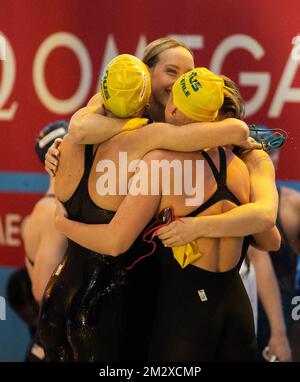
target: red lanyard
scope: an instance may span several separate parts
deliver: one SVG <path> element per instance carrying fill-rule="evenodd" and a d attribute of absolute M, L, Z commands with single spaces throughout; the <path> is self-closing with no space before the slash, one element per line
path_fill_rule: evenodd
<path fill-rule="evenodd" d="M 152 244 L 153 247 L 151 251 L 145 255 L 142 256 L 133 262 L 130 266 L 126 268 L 126 270 L 130 270 L 131 269 L 141 260 L 151 255 L 155 252 L 157 245 L 154 240 L 154 236 L 155 237 L 158 230 L 162 227 L 169 224 L 173 221 L 177 220 L 181 220 L 179 218 L 175 216 L 174 210 L 172 206 L 164 208 L 161 212 L 160 211 L 159 218 L 153 222 L 150 226 L 143 234 L 143 241 L 148 242 L 146 243 Z M 150 239 L 146 239 L 150 235 Z"/>

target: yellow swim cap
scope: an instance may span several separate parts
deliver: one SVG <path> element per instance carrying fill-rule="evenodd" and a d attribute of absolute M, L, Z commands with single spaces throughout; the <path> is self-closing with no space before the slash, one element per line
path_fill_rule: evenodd
<path fill-rule="evenodd" d="M 172 91 L 174 105 L 189 118 L 200 121 L 212 121 L 218 116 L 218 111 L 222 105 L 224 100 L 224 82 L 222 78 L 205 68 L 195 68 L 177 79 L 173 86 Z"/>
<path fill-rule="evenodd" d="M 113 59 L 105 68 L 101 82 L 101 91 L 104 105 L 116 116 L 122 118 L 127 118 L 132 116 L 146 106 L 149 101 L 151 90 L 151 82 L 149 72 L 145 64 L 137 58 L 128 54 L 122 54 Z"/>

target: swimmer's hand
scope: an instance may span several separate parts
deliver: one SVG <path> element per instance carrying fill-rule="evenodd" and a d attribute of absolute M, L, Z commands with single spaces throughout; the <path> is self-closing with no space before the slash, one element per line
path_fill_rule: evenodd
<path fill-rule="evenodd" d="M 243 141 L 238 144 L 239 147 L 245 150 L 262 149 L 264 149 L 263 148 L 262 144 L 255 141 L 256 140 L 251 137 L 248 137 L 247 139 Z"/>
<path fill-rule="evenodd" d="M 292 355 L 291 350 L 288 339 L 285 333 L 272 333 L 270 339 L 269 338 L 268 348 L 268 352 L 270 355 L 274 355 L 281 362 L 291 362 L 292 360 Z"/>
<path fill-rule="evenodd" d="M 149 122 L 147 118 L 132 118 L 131 120 L 130 118 L 122 128 L 122 132 L 125 131 L 129 131 L 137 129 L 144 126 L 148 124 L 148 122 Z"/>
<path fill-rule="evenodd" d="M 159 238 L 165 246 L 172 247 L 184 245 L 200 237 L 199 232 L 196 231 L 195 219 L 192 216 L 187 218 L 180 218 L 180 220 L 173 221 L 173 222 L 165 226 L 158 230 L 157 234 Z"/>
<path fill-rule="evenodd" d="M 55 220 L 58 220 L 60 218 L 68 218 L 68 214 L 67 211 L 61 202 L 56 199 L 56 205 Z"/>
<path fill-rule="evenodd" d="M 59 158 L 60 152 L 58 149 L 59 146 L 62 141 L 62 139 L 60 138 L 56 138 L 54 142 L 49 148 L 45 156 L 45 169 L 49 175 L 54 177 L 57 171 L 59 163 Z"/>

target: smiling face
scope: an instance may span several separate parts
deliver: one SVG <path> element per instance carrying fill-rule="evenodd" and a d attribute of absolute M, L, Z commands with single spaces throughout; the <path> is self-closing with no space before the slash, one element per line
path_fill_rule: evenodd
<path fill-rule="evenodd" d="M 150 68 L 150 72 L 152 83 L 152 98 L 151 102 L 153 107 L 163 109 L 166 107 L 171 91 L 173 85 L 178 77 L 194 68 L 194 61 L 192 55 L 186 48 L 179 46 L 180 47 L 171 48 L 164 51 L 159 54 L 159 60 L 154 67 Z"/>

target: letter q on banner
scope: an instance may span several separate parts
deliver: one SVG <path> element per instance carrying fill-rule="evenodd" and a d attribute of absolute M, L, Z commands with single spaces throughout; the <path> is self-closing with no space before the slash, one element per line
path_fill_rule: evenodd
<path fill-rule="evenodd" d="M 9 106 L 5 106 L 12 92 L 14 85 L 16 77 L 16 65 L 14 53 L 9 41 L 5 35 L 0 31 L 0 62 L 2 66 L 2 77 L 0 81 L 0 120 L 11 121 L 14 117 L 18 107 L 18 102 L 14 101 Z"/>
<path fill-rule="evenodd" d="M 5 38 L 1 35 L 0 36 L 0 60 L 6 60 L 6 42 Z"/>
<path fill-rule="evenodd" d="M 87 96 L 91 85 L 92 77 L 92 67 L 88 51 L 79 38 L 67 32 L 59 32 L 50 36 L 42 43 L 35 56 L 33 68 L 33 80 L 36 91 L 42 103 L 52 112 L 59 114 L 67 114 L 72 112 L 80 107 Z M 79 87 L 73 96 L 65 100 L 55 98 L 48 90 L 45 79 L 45 64 L 51 52 L 58 47 L 66 47 L 74 52 L 79 61 L 81 72 Z"/>

